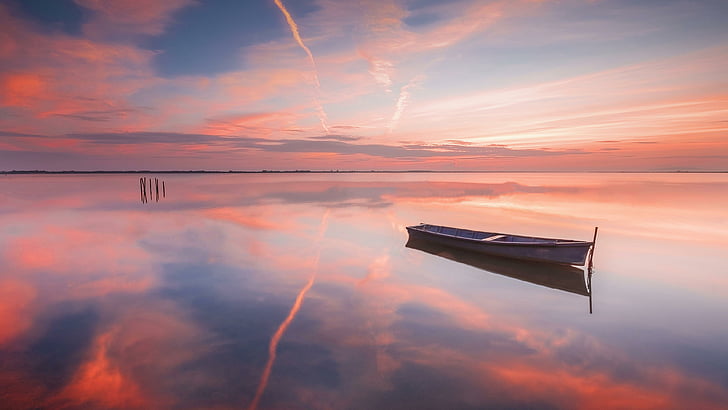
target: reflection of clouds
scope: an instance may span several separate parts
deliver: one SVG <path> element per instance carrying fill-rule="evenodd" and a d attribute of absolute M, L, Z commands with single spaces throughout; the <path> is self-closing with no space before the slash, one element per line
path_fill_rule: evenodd
<path fill-rule="evenodd" d="M 184 372 L 178 373 L 179 366 L 193 361 L 208 350 L 205 343 L 206 333 L 184 318 L 177 307 L 163 301 L 143 300 L 140 305 L 134 304 L 134 299 L 122 298 L 109 303 L 100 301 L 100 306 L 109 310 L 110 315 L 94 335 L 83 360 L 77 367 L 69 381 L 57 395 L 50 400 L 57 404 L 113 408 L 136 408 L 165 407 L 176 401 L 174 391 L 183 389 L 184 384 L 189 383 Z M 176 372 L 176 377 L 169 376 Z"/>
<path fill-rule="evenodd" d="M 313 271 L 304 287 L 299 291 L 288 315 L 273 335 L 269 344 L 268 353 L 268 360 L 261 376 L 258 388 L 252 402 L 248 409 L 255 410 L 258 406 L 267 386 L 277 354 L 278 345 L 280 340 L 300 309 L 306 295 L 313 285 L 319 269 L 321 249 L 320 243 L 324 236 L 327 228 L 330 212 L 328 209 L 324 214 L 321 221 L 316 239 L 317 247 L 312 266 Z"/>
<path fill-rule="evenodd" d="M 140 249 L 128 243 L 125 238 L 119 236 L 113 231 L 94 230 L 90 225 L 81 230 L 71 225 L 44 226 L 39 232 L 9 241 L 6 251 L 6 257 L 20 269 L 24 270 L 63 273 L 74 271 L 78 273 L 96 273 L 102 271 L 106 273 L 131 273 L 138 269 L 137 264 L 126 264 L 125 261 L 145 262 L 147 255 Z M 84 264 L 77 264 L 77 260 L 83 260 Z M 98 246 L 99 242 L 106 246 Z"/>
<path fill-rule="evenodd" d="M 66 290 L 60 295 L 50 294 L 45 296 L 54 301 L 65 297 L 80 298 L 99 296 L 117 292 L 128 292 L 135 293 L 147 291 L 154 285 L 154 280 L 145 269 L 151 268 L 152 261 L 148 253 L 128 239 L 135 236 L 128 231 L 126 236 L 109 227 L 105 218 L 98 219 L 89 216 L 82 224 L 65 223 L 61 225 L 43 225 L 45 220 L 38 222 L 30 220 L 23 224 L 28 232 L 23 235 L 5 240 L 4 264 L 34 282 L 44 281 L 58 285 L 63 284 Z M 11 222 L 8 226 L 16 225 Z"/>
<path fill-rule="evenodd" d="M 389 254 L 385 254 L 379 257 L 378 257 L 370 264 L 368 268 L 367 275 L 357 283 L 357 286 L 365 286 L 369 282 L 375 280 L 379 280 L 387 278 L 391 275 L 391 267 L 389 261 Z"/>
<path fill-rule="evenodd" d="M 266 217 L 262 217 L 254 215 L 250 215 L 249 211 L 232 208 L 216 208 L 205 211 L 204 214 L 207 218 L 232 222 L 239 225 L 253 229 L 281 229 L 281 227 L 275 222 L 271 220 L 270 216 Z"/>
<path fill-rule="evenodd" d="M 15 279 L 4 279 L 0 278 L 0 346 L 11 340 L 18 335 L 21 334 L 30 327 L 32 318 L 30 310 L 33 306 L 33 303 L 37 293 L 34 287 L 26 282 Z"/>
<path fill-rule="evenodd" d="M 709 345 L 695 354 L 694 345 L 672 346 L 658 333 L 646 331 L 634 345 L 618 342 L 630 329 L 623 318 L 608 323 L 623 290 L 634 282 L 612 282 L 611 295 L 605 289 L 603 314 L 608 329 L 596 330 L 569 314 L 571 296 L 480 272 L 471 277 L 471 268 L 410 251 L 398 226 L 425 213 L 445 219 L 458 203 L 457 218 L 470 223 L 514 224 L 512 203 L 542 222 L 523 225 L 536 231 L 557 223 L 540 212 L 571 202 L 571 222 L 603 195 L 591 176 L 586 181 L 524 174 L 514 183 L 505 175 L 427 175 L 432 181 L 379 181 L 380 176 L 331 177 L 318 175 L 194 176 L 175 177 L 176 196 L 164 211 L 139 210 L 134 177 L 129 178 L 129 202 L 110 208 L 108 199 L 119 186 L 64 194 L 63 186 L 75 187 L 74 179 L 58 179 L 55 195 L 29 192 L 14 199 L 17 212 L 0 211 L 0 222 L 4 224 L 2 264 L 7 267 L 0 281 L 0 383 L 14 390 L 5 397 L 20 408 L 39 402 L 57 406 L 212 408 L 252 402 L 266 360 L 270 337 L 291 312 L 291 304 L 309 275 L 323 206 L 333 219 L 321 246 L 320 272 L 277 346 L 276 363 L 259 407 L 361 408 L 412 407 L 446 408 L 515 406 L 576 408 L 613 407 L 718 407 L 727 400 L 720 360 L 710 360 L 722 347 Z M 654 188 L 662 199 L 671 198 L 667 184 L 601 182 L 618 212 L 609 215 L 614 225 L 636 220 L 630 210 L 638 208 L 669 212 L 670 202 L 662 208 L 639 190 Z M 688 191 L 695 201 L 715 197 L 716 183 Z M 473 199 L 501 206 L 509 217 L 496 220 L 493 208 L 473 206 Z M 704 342 L 704 324 L 689 324 L 697 344 Z M 387 208 L 339 205 L 386 200 Z M 665 290 L 670 278 L 649 285 Z M 22 198 L 38 207 L 22 211 Z M 624 281 L 618 272 L 603 281 Z M 642 250 L 662 244 L 643 242 Z M 706 363 L 693 364 L 693 354 Z M 542 208 L 525 208 L 530 201 Z"/>
<path fill-rule="evenodd" d="M 553 331 L 546 329 L 529 331 L 498 317 L 467 328 L 458 323 L 462 310 L 443 303 L 432 303 L 433 293 L 425 291 L 422 295 L 413 295 L 409 302 L 395 303 L 397 310 L 377 308 L 360 312 L 363 317 L 386 324 L 387 342 L 386 357 L 396 361 L 386 367 L 378 366 L 378 370 L 388 381 L 387 394 L 368 385 L 371 390 L 367 397 L 380 405 L 392 405 L 404 401 L 421 404 L 439 401 L 436 407 L 499 406 L 509 405 L 526 406 L 549 403 L 558 407 L 595 408 L 632 407 L 643 408 L 662 407 L 669 404 L 679 408 L 689 406 L 694 399 L 710 408 L 716 405 L 714 398 L 728 397 L 719 384 L 705 379 L 695 380 L 693 375 L 663 363 L 649 364 L 603 344 L 589 335 L 576 331 L 554 336 Z M 372 306 L 379 306 L 389 300 L 390 294 L 380 295 L 371 292 L 367 297 Z M 706 391 L 712 399 L 704 399 Z M 348 339 L 356 344 L 362 341 Z"/>
<path fill-rule="evenodd" d="M 141 394 L 139 385 L 123 374 L 121 370 L 109 357 L 109 351 L 112 333 L 104 333 L 95 339 L 92 349 L 92 357 L 82 365 L 70 385 L 61 392 L 57 400 L 68 400 L 74 404 L 87 404 L 92 403 L 97 406 L 107 407 L 140 408 L 149 405 L 148 401 Z"/>

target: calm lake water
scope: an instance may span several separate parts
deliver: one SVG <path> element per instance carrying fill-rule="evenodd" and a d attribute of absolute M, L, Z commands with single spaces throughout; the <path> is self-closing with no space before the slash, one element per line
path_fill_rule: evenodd
<path fill-rule="evenodd" d="M 427 174 L 291 174 L 153 175 L 165 181 L 166 195 L 145 203 L 140 198 L 139 175 L 69 176 L 0 176 L 0 408 L 296 408 L 351 409 L 396 408 L 429 409 L 506 408 L 726 408 L 728 396 L 728 174 Z M 492 231 L 591 240 L 594 226 L 599 226 L 590 295 L 583 270 L 560 271 L 471 257 L 452 251 L 407 245 L 406 226 L 422 222 Z"/>

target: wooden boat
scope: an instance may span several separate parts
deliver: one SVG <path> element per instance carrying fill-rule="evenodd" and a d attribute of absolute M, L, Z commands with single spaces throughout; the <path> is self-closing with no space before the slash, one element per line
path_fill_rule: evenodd
<path fill-rule="evenodd" d="M 410 238 L 405 245 L 408 248 L 417 250 L 492 273 L 531 283 L 537 285 L 588 297 L 589 301 L 589 313 L 593 313 L 592 304 L 592 269 L 585 271 L 580 268 L 563 264 L 540 263 L 535 261 L 521 260 L 488 255 L 481 253 L 439 244 L 426 240 Z"/>
<path fill-rule="evenodd" d="M 480 231 L 428 224 L 422 224 L 407 227 L 410 238 L 431 241 L 438 244 L 496 256 L 533 261 L 582 266 L 586 264 L 588 254 L 590 261 L 596 235 L 595 228 L 594 240 L 590 242 L 565 239 L 546 238 Z"/>

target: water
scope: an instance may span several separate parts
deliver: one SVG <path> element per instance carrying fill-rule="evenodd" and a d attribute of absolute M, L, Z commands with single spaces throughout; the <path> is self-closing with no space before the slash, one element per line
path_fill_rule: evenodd
<path fill-rule="evenodd" d="M 555 408 L 718 408 L 728 403 L 728 277 L 728 174 L 341 174 L 155 175 L 166 182 L 166 195 L 142 203 L 137 175 L 2 176 L 0 183 L 0 400 L 2 407 L 131 408 Z M 526 272 L 445 257 L 407 246 L 406 226 L 421 222 L 541 236 L 590 240 L 594 226 L 599 226 L 589 314 L 589 292 L 544 286 L 528 275 L 557 273 Z M 580 270 L 575 286 L 587 289 Z"/>

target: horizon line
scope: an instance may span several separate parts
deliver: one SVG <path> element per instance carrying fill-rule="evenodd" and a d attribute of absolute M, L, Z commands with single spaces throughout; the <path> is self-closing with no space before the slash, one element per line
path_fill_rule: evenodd
<path fill-rule="evenodd" d="M 138 170 L 92 170 L 88 171 L 78 170 L 2 170 L 0 174 L 8 175 L 19 174 L 147 174 L 151 173 L 160 174 L 257 174 L 280 173 L 402 173 L 728 173 L 728 170 L 686 170 L 682 169 L 668 170 L 424 170 L 420 169 L 404 170 L 309 170 L 305 169 L 295 170 L 269 170 L 262 170 Z"/>

